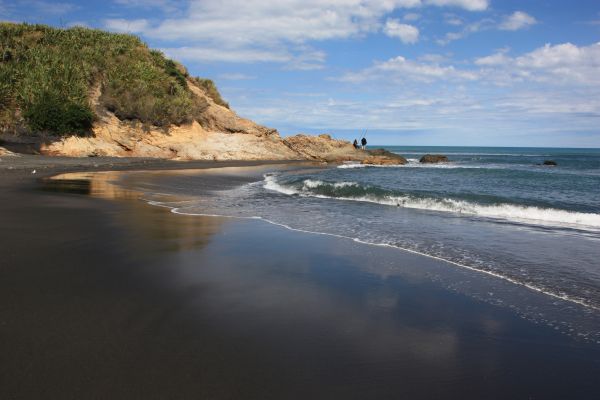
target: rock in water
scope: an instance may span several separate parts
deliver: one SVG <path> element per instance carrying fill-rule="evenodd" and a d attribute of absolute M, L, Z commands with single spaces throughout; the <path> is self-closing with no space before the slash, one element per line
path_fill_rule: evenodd
<path fill-rule="evenodd" d="M 406 164 L 406 160 L 393 157 L 381 156 L 369 156 L 361 161 L 361 164 L 372 165 L 402 165 Z"/>
<path fill-rule="evenodd" d="M 557 163 L 555 161 L 551 160 L 545 160 L 543 163 L 543 165 L 548 166 L 557 166 Z"/>
<path fill-rule="evenodd" d="M 420 160 L 420 163 L 434 163 L 447 162 L 449 161 L 447 157 L 448 156 L 436 154 L 427 154 L 423 156 L 422 156 Z"/>
<path fill-rule="evenodd" d="M 367 150 L 368 156 L 361 161 L 362 164 L 373 165 L 403 165 L 407 163 L 407 160 L 403 157 L 397 154 L 388 151 L 384 149 L 375 149 L 373 150 Z"/>

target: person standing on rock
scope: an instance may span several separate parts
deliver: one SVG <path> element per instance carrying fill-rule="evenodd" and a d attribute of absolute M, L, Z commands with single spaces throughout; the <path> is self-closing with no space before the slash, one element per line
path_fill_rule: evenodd
<path fill-rule="evenodd" d="M 366 149 L 367 141 L 365 137 L 364 136 L 361 140 L 362 149 L 364 150 Z"/>
<path fill-rule="evenodd" d="M 354 148 L 357 149 L 359 148 L 358 142 L 356 138 L 353 143 Z"/>

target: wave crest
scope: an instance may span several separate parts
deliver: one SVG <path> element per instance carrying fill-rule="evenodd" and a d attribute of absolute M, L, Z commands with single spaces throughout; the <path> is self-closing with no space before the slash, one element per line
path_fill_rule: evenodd
<path fill-rule="evenodd" d="M 536 225 L 573 228 L 596 231 L 600 230 L 600 214 L 576 212 L 551 208 L 546 208 L 505 203 L 489 204 L 482 204 L 465 200 L 447 198 L 439 198 L 396 193 L 374 186 L 366 186 L 356 182 L 327 182 L 319 180 L 305 179 L 293 182 L 278 182 L 275 176 L 265 176 L 264 188 L 288 195 L 298 195 L 302 196 L 374 203 L 383 205 L 430 211 L 454 213 L 455 214 L 505 220 Z"/>

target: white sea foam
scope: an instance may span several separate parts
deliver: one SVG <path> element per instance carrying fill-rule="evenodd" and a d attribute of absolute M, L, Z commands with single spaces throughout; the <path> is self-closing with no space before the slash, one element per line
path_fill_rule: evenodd
<path fill-rule="evenodd" d="M 342 169 L 362 168 L 363 168 L 367 166 L 367 165 L 351 162 L 349 163 L 345 163 L 338 166 L 337 168 Z"/>
<path fill-rule="evenodd" d="M 451 156 L 455 155 L 468 156 L 498 156 L 521 157 L 553 157 L 549 154 L 529 154 L 507 153 L 485 153 L 463 152 L 446 152 L 445 154 Z M 424 155 L 428 153 L 424 152 L 420 152 L 408 151 L 404 152 L 400 151 L 394 151 L 393 153 L 401 155 L 409 155 L 407 154 L 416 155 Z"/>
<path fill-rule="evenodd" d="M 558 299 L 577 304 L 595 310 L 600 310 L 599 308 L 582 299 L 578 299 L 561 292 L 557 293 L 551 290 L 526 282 L 518 280 L 500 273 L 479 268 L 446 259 L 442 257 L 388 243 L 381 243 L 368 241 L 353 237 L 339 234 L 295 228 L 289 225 L 277 222 L 258 216 L 236 216 L 219 214 L 201 213 L 183 210 L 176 207 L 170 207 L 172 213 L 184 215 L 193 215 L 211 217 L 219 217 L 239 219 L 261 220 L 270 224 L 282 227 L 293 231 L 339 238 L 351 240 L 366 245 L 393 248 L 444 262 L 459 267 L 506 281 L 516 285 L 525 287 L 530 290 Z M 160 205 L 155 203 L 150 203 L 154 205 Z"/>
<path fill-rule="evenodd" d="M 527 166 L 528 165 L 502 164 L 460 164 L 451 162 L 441 163 L 420 163 L 418 159 L 409 158 L 407 164 L 389 165 L 376 165 L 353 163 L 345 163 L 336 167 L 339 169 L 372 168 L 428 168 L 451 169 L 502 169 Z"/>
<path fill-rule="evenodd" d="M 596 231 L 600 230 L 600 214 L 578 212 L 549 208 L 543 208 L 531 206 L 526 206 L 504 203 L 492 205 L 484 205 L 462 200 L 447 198 L 440 199 L 431 197 L 425 198 L 418 198 L 410 196 L 397 196 L 391 195 L 385 196 L 367 195 L 352 197 L 333 197 L 312 192 L 320 186 L 330 185 L 336 188 L 351 186 L 360 186 L 356 182 L 340 182 L 332 184 L 316 180 L 304 180 L 301 188 L 297 188 L 290 185 L 283 185 L 278 183 L 275 176 L 265 176 L 264 188 L 289 195 L 298 195 L 310 197 L 331 198 L 341 200 L 367 202 L 413 209 L 452 213 L 460 215 L 475 216 L 538 225 L 556 227 L 566 227 Z"/>

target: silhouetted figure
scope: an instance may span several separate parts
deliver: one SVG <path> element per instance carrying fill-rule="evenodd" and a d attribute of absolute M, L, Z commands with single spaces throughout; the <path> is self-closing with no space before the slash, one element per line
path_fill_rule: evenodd
<path fill-rule="evenodd" d="M 362 149 L 364 150 L 366 149 L 367 141 L 365 137 L 363 137 L 361 141 Z"/>
<path fill-rule="evenodd" d="M 353 143 L 354 148 L 357 149 L 359 148 L 358 142 L 356 138 Z"/>

